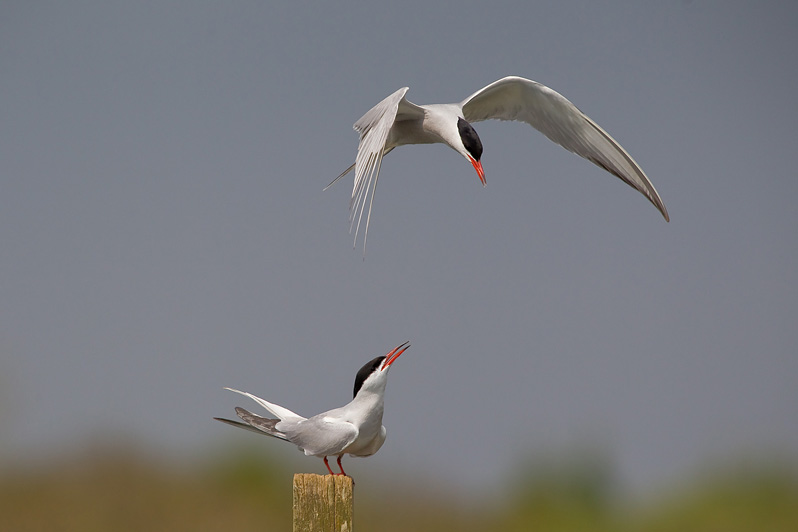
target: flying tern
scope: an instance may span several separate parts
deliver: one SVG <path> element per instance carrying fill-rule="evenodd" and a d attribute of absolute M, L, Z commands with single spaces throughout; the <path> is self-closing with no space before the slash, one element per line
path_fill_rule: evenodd
<path fill-rule="evenodd" d="M 278 419 L 261 417 L 240 407 L 234 408 L 237 414 L 245 423 L 221 418 L 213 418 L 219 421 L 261 434 L 267 435 L 293 443 L 308 456 L 322 457 L 330 474 L 346 475 L 340 462 L 344 454 L 355 456 L 371 456 L 380 449 L 386 438 L 386 429 L 382 424 L 385 388 L 390 367 L 403 352 L 409 348 L 410 344 L 406 342 L 391 350 L 387 355 L 377 357 L 365 364 L 357 373 L 354 386 L 354 399 L 345 406 L 327 411 L 309 418 L 303 417 L 281 406 L 269 402 L 249 393 L 230 388 L 226 389 L 253 399 Z M 328 456 L 336 456 L 341 473 L 333 473 L 328 462 Z"/>
<path fill-rule="evenodd" d="M 526 122 L 556 143 L 618 177 L 647 197 L 659 210 L 667 222 L 669 216 L 662 200 L 651 182 L 640 167 L 618 142 L 562 95 L 543 84 L 517 76 L 508 76 L 487 85 L 459 103 L 416 105 L 406 99 L 407 87 L 401 88 L 370 109 L 353 125 L 360 137 L 355 163 L 329 184 L 328 188 L 354 169 L 354 183 L 350 206 L 350 231 L 355 226 L 355 245 L 366 202 L 369 206 L 364 233 L 364 251 L 375 192 L 383 157 L 397 147 L 402 145 L 442 143 L 448 145 L 471 163 L 484 186 L 486 182 L 481 160 L 483 149 L 481 141 L 471 123 L 492 119 Z"/>

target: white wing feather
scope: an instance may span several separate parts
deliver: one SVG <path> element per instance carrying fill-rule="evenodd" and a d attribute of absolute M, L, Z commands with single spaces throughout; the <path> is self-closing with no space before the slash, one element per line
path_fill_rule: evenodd
<path fill-rule="evenodd" d="M 359 432 L 356 426 L 352 423 L 327 417 L 327 413 L 319 414 L 308 419 L 293 412 L 281 406 L 269 402 L 250 393 L 230 388 L 225 389 L 250 398 L 255 401 L 280 420 L 275 426 L 279 434 L 263 431 L 250 425 L 229 420 L 219 419 L 224 422 L 242 428 L 286 440 L 298 446 L 306 455 L 319 456 L 329 456 L 339 454 L 356 440 Z"/>
<path fill-rule="evenodd" d="M 353 190 L 350 205 L 350 230 L 355 227 L 355 235 L 354 239 L 355 245 L 367 199 L 369 205 L 364 236 L 364 253 L 372 207 L 383 156 L 392 150 L 394 146 L 387 146 L 390 131 L 396 121 L 424 118 L 424 109 L 406 100 L 405 95 L 410 88 L 405 87 L 398 90 L 377 104 L 360 118 L 352 127 L 361 134 L 355 164 L 338 177 L 333 183 L 345 175 L 354 168 L 355 173 Z M 357 225 L 355 226 L 355 217 L 357 217 Z"/>
<path fill-rule="evenodd" d="M 305 420 L 305 418 L 281 406 L 269 402 L 252 394 L 227 387 L 225 389 L 242 395 L 251 398 L 272 414 L 282 421 L 298 421 Z"/>
<path fill-rule="evenodd" d="M 340 454 L 357 439 L 359 432 L 357 427 L 352 423 L 340 420 L 324 419 L 324 414 L 320 414 L 302 422 L 287 424 L 284 429 L 281 425 L 281 430 L 285 433 L 289 440 L 304 451 L 306 455 L 321 456 L 328 456 Z"/>
<path fill-rule="evenodd" d="M 540 83 L 520 77 L 509 76 L 492 83 L 468 97 L 461 103 L 464 117 L 469 123 L 491 119 L 524 121 L 564 148 L 590 161 L 619 178 L 646 196 L 660 211 L 667 221 L 669 216 L 662 200 L 651 182 L 639 166 L 618 142 L 562 95 Z"/>

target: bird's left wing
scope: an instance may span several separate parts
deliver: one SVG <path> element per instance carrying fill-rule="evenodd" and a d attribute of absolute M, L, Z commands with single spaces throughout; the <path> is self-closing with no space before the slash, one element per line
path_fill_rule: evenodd
<path fill-rule="evenodd" d="M 353 167 L 355 172 L 354 183 L 350 207 L 350 229 L 355 226 L 355 220 L 357 216 L 357 225 L 355 231 L 355 244 L 357 237 L 365 205 L 368 199 L 369 208 L 364 235 L 364 251 L 370 220 L 370 216 L 382 159 L 393 147 L 385 148 L 389 133 L 395 121 L 424 118 L 424 109 L 406 100 L 405 95 L 409 88 L 405 87 L 398 90 L 377 104 L 360 118 L 352 127 L 361 134 L 355 164 L 342 174 L 339 178 L 347 174 Z"/>
<path fill-rule="evenodd" d="M 230 388 L 224 388 L 230 391 L 243 395 L 252 399 L 262 406 L 268 411 L 279 418 L 280 420 L 287 421 L 298 421 L 307 419 L 295 413 L 284 407 L 269 402 L 250 393 Z"/>
<path fill-rule="evenodd" d="M 647 197 L 660 211 L 667 222 L 669 218 L 665 205 L 651 182 L 639 166 L 618 142 L 562 95 L 540 83 L 517 76 L 509 76 L 501 79 L 479 90 L 461 102 L 464 118 L 471 123 L 491 119 L 524 121 L 564 148 L 590 161 L 621 179 Z"/>

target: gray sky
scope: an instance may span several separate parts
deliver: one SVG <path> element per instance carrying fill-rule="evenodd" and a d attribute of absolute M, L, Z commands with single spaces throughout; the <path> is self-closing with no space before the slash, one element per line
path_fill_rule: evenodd
<path fill-rule="evenodd" d="M 465 484 L 496 485 L 525 453 L 595 445 L 607 451 L 624 482 L 640 487 L 656 486 L 705 462 L 752 451 L 794 454 L 798 446 L 798 220 L 795 170 L 798 7 L 788 2 L 656 2 L 458 3 L 459 8 L 428 2 L 269 5 L 265 2 L 4 2 L 0 7 L 0 454 L 6 462 L 77 447 L 105 434 L 123 434 L 173 457 L 255 437 L 210 421 L 246 402 L 221 387 L 242 388 L 307 415 L 347 403 L 357 368 L 407 339 L 413 347 L 394 365 L 386 397 L 387 445 L 372 459 L 348 461 L 352 475 L 393 467 Z M 488 186 L 484 190 L 469 163 L 444 146 L 401 147 L 384 160 L 365 260 L 348 232 L 349 179 L 324 193 L 322 188 L 353 161 L 358 138 L 350 125 L 374 104 L 404 85 L 415 103 L 455 102 L 509 73 L 524 76 L 557 89 L 619 140 L 648 173 L 670 210 L 671 224 L 641 195 L 608 174 L 565 151 L 524 124 L 478 123 Z M 264 451 L 299 456 L 289 445 L 263 439 Z M 324 471 L 320 460 L 299 461 L 304 471 Z"/>

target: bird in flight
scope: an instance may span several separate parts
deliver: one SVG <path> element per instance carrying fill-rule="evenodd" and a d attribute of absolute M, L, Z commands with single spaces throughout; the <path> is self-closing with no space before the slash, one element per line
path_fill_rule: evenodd
<path fill-rule="evenodd" d="M 236 413 L 243 422 L 220 418 L 213 419 L 260 434 L 271 436 L 294 444 L 308 456 L 321 457 L 330 474 L 346 475 L 340 462 L 344 454 L 363 457 L 375 454 L 382 446 L 386 438 L 386 429 L 382 424 L 385 388 L 390 367 L 410 345 L 406 342 L 391 350 L 387 355 L 377 357 L 367 363 L 357 372 L 354 387 L 354 399 L 346 405 L 318 414 L 310 418 L 303 417 L 281 406 L 269 402 L 251 394 L 230 388 L 226 389 L 253 399 L 277 419 L 258 416 L 240 407 L 235 408 Z M 328 462 L 329 456 L 336 456 L 340 473 L 333 473 Z"/>
<path fill-rule="evenodd" d="M 406 99 L 407 87 L 399 89 L 366 112 L 353 126 L 360 136 L 355 162 L 327 186 L 325 190 L 354 170 L 354 183 L 350 206 L 350 231 L 355 228 L 355 246 L 366 203 L 369 207 L 365 220 L 364 253 L 375 192 L 383 157 L 397 147 L 402 145 L 444 143 L 471 162 L 484 187 L 486 181 L 481 162 L 483 146 L 471 123 L 492 119 L 526 122 L 556 143 L 616 176 L 640 192 L 659 209 L 666 221 L 670 219 L 664 204 L 648 177 L 622 146 L 597 124 L 559 93 L 540 83 L 517 76 L 509 76 L 498 80 L 477 91 L 460 103 L 416 105 Z"/>

